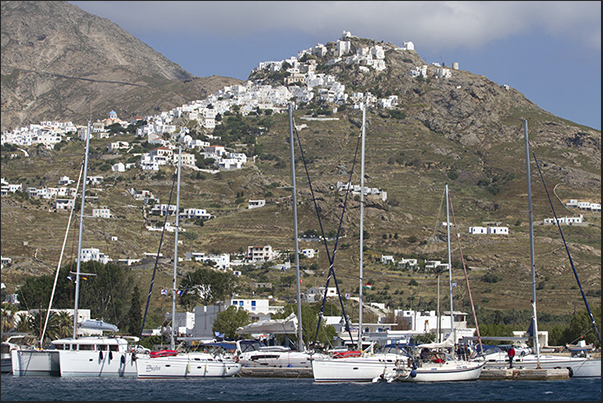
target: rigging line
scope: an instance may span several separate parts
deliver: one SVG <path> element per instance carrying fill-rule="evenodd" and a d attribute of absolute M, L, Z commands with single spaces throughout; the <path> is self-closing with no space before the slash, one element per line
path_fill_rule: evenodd
<path fill-rule="evenodd" d="M 350 170 L 349 185 L 347 187 L 339 225 L 332 255 L 329 251 L 327 242 L 315 197 L 307 165 L 298 130 L 294 126 L 305 170 L 312 196 L 323 239 L 330 265 L 321 308 L 317 325 L 313 346 L 313 348 L 316 342 L 324 310 L 324 306 L 326 302 L 329 282 L 330 283 L 331 275 L 334 280 L 340 304 L 344 318 L 346 322 L 346 330 L 347 330 L 351 340 L 353 340 L 343 302 L 341 298 L 340 291 L 333 267 L 343 219 L 346 208 L 351 185 L 351 180 L 354 170 L 361 138 L 359 135 L 355 152 L 351 172 Z"/>
<path fill-rule="evenodd" d="M 580 289 L 581 294 L 585 304 L 591 321 L 597 336 L 600 344 L 601 342 L 601 337 L 594 318 L 588 303 L 576 270 L 572 259 L 560 225 L 559 220 L 558 220 L 548 191 L 544 179 L 540 166 L 536 157 L 534 151 L 533 154 L 540 176 L 549 201 L 554 217 L 556 223 L 563 241 L 572 269 L 577 282 Z"/>
<path fill-rule="evenodd" d="M 177 176 L 175 171 L 173 176 L 173 180 L 169 198 L 168 203 L 168 207 L 164 221 L 163 229 L 161 235 L 158 250 L 156 257 L 152 278 L 149 289 L 145 311 L 144 315 L 139 336 L 139 340 L 141 339 L 143 330 L 145 325 L 147 315 L 152 291 L 155 279 L 158 263 L 161 248 L 166 228 L 167 219 L 169 215 L 169 205 L 170 207 Z M 180 213 L 177 210 L 176 214 Z"/>
<path fill-rule="evenodd" d="M 455 229 L 457 242 L 462 264 L 468 292 L 469 296 L 477 334 L 478 340 L 480 347 L 480 351 L 483 352 L 483 348 L 481 338 L 477 317 L 470 288 L 468 276 L 460 242 L 460 239 L 458 231 L 458 226 L 455 217 L 453 208 L 452 201 L 449 200 L 450 208 L 452 215 Z M 448 263 L 452 266 L 452 261 Z"/>
<path fill-rule="evenodd" d="M 442 194 L 441 202 L 439 208 L 436 218 L 432 235 L 431 237 L 432 241 L 435 239 L 435 235 L 437 231 L 437 225 L 440 215 L 442 211 L 442 207 L 445 199 L 445 190 Z M 427 255 L 427 247 L 428 243 L 426 243 L 424 248 L 423 249 L 423 253 Z"/>
<path fill-rule="evenodd" d="M 50 311 L 52 306 L 53 301 L 61 265 L 65 248 L 67 242 L 69 229 L 71 225 L 73 214 L 75 210 L 75 202 L 77 198 L 77 194 L 82 176 L 83 171 L 84 167 L 84 163 L 82 162 L 78 180 L 76 187 L 73 201 L 75 201 L 70 213 L 66 231 L 57 268 L 55 275 L 53 286 L 51 293 L 46 317 L 42 333 L 40 339 L 40 346 L 41 348 L 47 328 L 50 315 Z"/>
<path fill-rule="evenodd" d="M 105 268 L 108 273 L 109 271 L 110 299 L 114 300 L 113 296 L 114 294 L 114 278 L 112 274 L 105 263 Z M 100 219 L 102 232 L 105 242 L 106 250 L 109 251 L 110 249 L 106 234 L 105 228 L 105 221 L 103 217 L 97 217 Z M 120 326 L 122 324 L 118 320 L 115 303 L 112 303 L 113 311 L 113 315 L 116 325 Z"/>

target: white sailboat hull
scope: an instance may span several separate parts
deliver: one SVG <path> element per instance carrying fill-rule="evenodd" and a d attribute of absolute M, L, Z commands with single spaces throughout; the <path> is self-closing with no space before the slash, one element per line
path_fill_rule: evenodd
<path fill-rule="evenodd" d="M 139 379 L 159 379 L 182 378 L 226 377 L 231 377 L 237 374 L 241 368 L 241 364 L 231 359 L 222 359 L 206 353 L 196 353 L 182 353 L 175 356 L 159 357 L 142 356 L 137 359 L 137 375 Z"/>
<path fill-rule="evenodd" d="M 278 367 L 301 368 L 311 368 L 311 355 L 307 353 L 294 351 L 285 351 L 281 352 L 273 351 L 253 351 L 239 354 L 239 361 L 243 367 Z"/>
<path fill-rule="evenodd" d="M 467 381 L 478 380 L 484 367 L 484 362 L 476 362 L 457 360 L 453 360 L 442 363 L 427 363 L 416 369 L 411 370 L 409 376 L 405 377 L 400 377 L 399 380 L 413 382 L 439 382 L 462 381 Z"/>
<path fill-rule="evenodd" d="M 544 369 L 567 368 L 571 368 L 571 376 L 579 378 L 586 377 L 601 377 L 601 358 L 579 357 L 574 357 L 550 355 L 540 355 L 540 368 Z M 509 368 L 509 361 L 506 353 L 486 354 L 486 368 Z M 538 360 L 535 354 L 527 354 L 527 355 L 514 358 L 513 363 L 514 368 L 536 369 L 538 364 Z"/>
<path fill-rule="evenodd" d="M 312 369 L 315 382 L 370 382 L 384 375 L 392 372 L 396 367 L 396 362 L 373 357 L 335 358 L 316 359 L 312 360 Z"/>
<path fill-rule="evenodd" d="M 60 376 L 60 364 L 58 351 L 54 350 L 42 350 L 16 349 L 11 351 L 11 363 L 13 376 Z"/>

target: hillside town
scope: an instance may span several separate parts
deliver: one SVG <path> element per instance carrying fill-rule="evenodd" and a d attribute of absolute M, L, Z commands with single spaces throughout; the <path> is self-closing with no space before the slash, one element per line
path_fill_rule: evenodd
<path fill-rule="evenodd" d="M 319 44 L 285 60 L 261 62 L 254 71 L 288 73 L 284 78 L 284 85 L 273 86 L 251 81 L 222 88 L 203 100 L 196 100 L 168 111 L 127 121 L 120 119 L 112 109 L 105 119 L 90 122 L 89 127 L 75 125 L 71 122 L 45 121 L 1 133 L 1 145 L 14 145 L 17 149 L 9 158 L 29 158 L 27 151 L 21 148 L 38 145 L 51 150 L 59 143 L 89 138 L 106 139 L 116 137 L 107 147 L 107 153 L 129 153 L 133 148 L 131 144 L 118 138 L 109 128 L 115 124 L 124 129 L 134 127 L 135 138 L 147 141 L 154 148 L 145 153 L 136 154 L 137 163 L 116 162 L 110 170 L 118 173 L 136 169 L 142 171 L 159 171 L 161 167 L 178 165 L 179 159 L 178 147 L 182 147 L 181 162 L 188 169 L 210 173 L 240 169 L 248 164 L 250 156 L 217 144 L 220 138 L 212 134 L 227 114 L 238 113 L 245 117 L 266 110 L 273 114 L 285 113 L 290 102 L 305 103 L 318 100 L 359 110 L 363 105 L 390 110 L 399 104 L 396 94 L 381 99 L 370 93 L 349 92 L 334 76 L 317 72 L 316 60 L 306 56 L 332 57 L 327 65 L 341 64 L 357 66 L 359 72 L 384 71 L 387 67 L 383 48 L 379 45 L 357 49 L 352 55 L 350 44 L 351 33 L 345 30 L 333 49 Z M 378 318 L 377 323 L 367 323 L 365 333 L 389 341 L 407 341 L 414 335 L 427 333 L 438 327 L 443 335 L 452 327 L 452 319 L 460 337 L 473 335 L 475 329 L 467 327 L 467 313 L 456 312 L 437 318 L 434 311 L 390 310 L 383 304 L 372 303 L 372 307 Z M 196 251 L 186 253 L 186 260 L 211 263 L 216 270 L 231 271 L 239 277 L 241 265 L 267 265 L 284 270 L 291 268 L 286 251 L 275 250 L 268 244 L 248 245 L 247 252 L 235 255 Z M 76 181 L 67 176 L 62 176 L 55 187 L 24 187 L 19 183 L 10 183 L 2 176 L 1 196 L 23 191 L 28 197 L 53 201 L 53 213 L 74 210 L 77 193 Z M 210 327 L 221 308 L 217 306 L 198 306 L 194 311 L 177 314 L 174 320 L 178 336 L 200 338 L 209 340 L 215 337 Z M 149 215 L 161 217 L 168 215 L 184 220 L 210 220 L 215 216 L 206 209 L 188 208 L 178 212 L 176 205 L 163 203 L 150 190 L 129 188 L 128 193 L 135 201 L 142 201 Z M 235 297 L 223 303 L 242 307 L 249 311 L 252 321 L 268 320 L 283 307 L 270 305 L 270 299 L 244 299 Z M 438 260 L 395 259 L 393 255 L 382 254 L 378 261 L 382 264 L 410 270 L 447 270 L 449 265 Z M 450 70 L 434 62 L 430 65 L 414 66 L 405 73 L 412 77 L 449 79 L 459 67 L 455 62 Z M 129 266 L 142 263 L 143 258 L 127 257 L 112 258 L 97 248 L 81 248 L 81 261 L 112 262 Z M 332 186 L 337 191 L 370 196 L 385 202 L 389 196 L 385 189 L 366 187 L 351 183 L 338 182 Z M 471 236 L 509 236 L 509 227 L 500 225 L 470 225 L 467 231 Z M 582 211 L 600 212 L 600 204 L 572 199 L 565 204 L 567 208 Z M 345 322 L 342 317 L 325 317 L 336 328 L 341 345 L 352 342 L 343 328 Z M 576 217 L 545 218 L 543 225 L 561 224 L 570 225 L 583 224 L 583 215 Z M 174 124 L 178 118 L 196 122 L 204 131 L 204 140 L 198 139 L 186 125 Z M 308 288 L 303 295 L 303 302 L 317 302 L 325 292 L 325 287 Z M 92 210 L 92 217 L 109 220 L 117 219 L 107 206 L 100 205 Z M 176 232 L 176 227 L 168 223 L 163 226 L 147 225 L 145 230 Z M 214 162 L 211 169 L 197 167 L 197 155 Z M 248 200 L 247 209 L 264 208 L 266 200 Z M 103 186 L 103 176 L 89 176 L 87 185 Z M 309 259 L 315 259 L 319 250 L 307 248 L 299 252 Z M 404 329 L 397 328 L 386 320 L 392 315 L 402 320 Z M 415 51 L 413 42 L 405 42 L 396 51 L 402 52 Z M 2 256 L 2 268 L 10 266 L 12 258 Z M 161 335 L 161 329 L 151 329 L 147 335 Z M 271 289 L 271 283 L 261 283 L 256 288 Z M 335 294 L 335 287 L 326 290 L 328 295 Z M 319 116 L 307 119 L 330 119 Z M 357 327 L 352 334 L 358 336 Z M 440 318 L 443 323 L 435 325 Z"/>

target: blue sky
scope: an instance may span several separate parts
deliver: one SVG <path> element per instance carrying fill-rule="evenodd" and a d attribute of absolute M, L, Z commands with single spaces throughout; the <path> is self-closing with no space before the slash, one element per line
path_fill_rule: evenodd
<path fill-rule="evenodd" d="M 85 11 L 110 20 L 195 76 L 205 77 L 214 75 L 246 79 L 259 62 L 284 59 L 296 55 L 298 51 L 339 39 L 345 29 L 355 36 L 399 44 L 412 40 L 418 53 L 427 63 L 442 62 L 449 66 L 458 61 L 460 69 L 484 76 L 501 85 L 506 84 L 525 94 L 527 98 L 545 110 L 565 119 L 600 130 L 601 126 L 601 1 L 519 1 L 384 1 L 149 1 L 69 1 Z"/>

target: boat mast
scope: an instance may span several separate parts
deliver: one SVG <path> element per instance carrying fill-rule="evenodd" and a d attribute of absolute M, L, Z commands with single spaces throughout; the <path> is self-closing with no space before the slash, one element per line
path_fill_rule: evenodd
<path fill-rule="evenodd" d="M 452 286 L 452 264 L 451 257 L 450 234 L 450 230 L 449 207 L 449 198 L 448 185 L 447 183 L 445 188 L 446 194 L 446 202 L 447 224 L 447 237 L 448 259 L 449 278 L 450 300 L 450 305 L 451 327 L 451 335 L 452 333 L 454 343 L 456 344 L 456 335 L 454 325 L 453 301 Z"/>
<path fill-rule="evenodd" d="M 83 177 L 80 221 L 79 232 L 78 249 L 76 275 L 75 280 L 76 284 L 75 293 L 74 309 L 73 328 L 73 338 L 77 338 L 77 329 L 78 307 L 79 300 L 80 278 L 81 258 L 83 223 L 85 202 L 85 198 L 87 178 L 87 172 L 89 149 L 89 143 L 91 135 L 90 125 L 91 127 L 90 120 L 87 127 L 86 140 L 85 155 Z"/>
<path fill-rule="evenodd" d="M 303 343 L 302 313 L 301 308 L 301 282 L 299 266 L 299 255 L 298 234 L 297 211 L 296 186 L 295 167 L 294 147 L 293 126 L 292 107 L 292 103 L 289 103 L 289 115 L 290 137 L 291 161 L 291 169 L 293 189 L 292 196 L 293 205 L 294 225 L 295 258 L 297 284 L 298 330 L 298 351 L 302 352 L 304 348 Z"/>
<path fill-rule="evenodd" d="M 176 212 L 175 237 L 174 252 L 173 280 L 172 305 L 172 326 L 170 347 L 173 351 L 175 348 L 175 330 L 176 322 L 175 318 L 176 304 L 176 294 L 177 290 L 176 287 L 177 279 L 178 243 L 179 221 L 179 211 L 180 189 L 180 183 L 181 163 L 182 159 L 181 154 L 182 147 L 180 145 L 179 150 L 177 181 L 177 189 Z"/>
<path fill-rule="evenodd" d="M 362 297 L 363 283 L 363 226 L 364 204 L 364 196 L 365 192 L 364 189 L 365 167 L 365 142 L 366 120 L 366 97 L 365 95 L 362 107 L 363 114 L 362 129 L 361 160 L 361 170 L 360 187 L 361 191 L 360 200 L 360 225 L 359 232 L 360 230 L 359 257 L 359 317 L 358 340 L 358 349 L 362 351 L 362 340 L 363 326 L 362 321 L 363 301 Z"/>
<path fill-rule="evenodd" d="M 437 275 L 437 340 L 438 344 L 441 340 L 441 324 L 440 303 L 440 277 L 442 270 L 438 268 Z"/>
<path fill-rule="evenodd" d="M 527 182 L 528 200 L 528 204 L 530 240 L 531 276 L 532 274 L 532 299 L 531 301 L 533 313 L 533 317 L 532 321 L 533 325 L 533 338 L 534 348 L 537 359 L 537 368 L 540 369 L 540 358 L 538 340 L 537 313 L 536 306 L 536 288 L 535 273 L 534 250 L 533 219 L 531 186 L 530 163 L 529 145 L 528 136 L 528 127 L 527 120 L 523 118 L 524 126 L 525 148 L 526 160 Z"/>
<path fill-rule="evenodd" d="M 56 288 L 61 265 L 70 227 L 73 214 L 75 210 L 75 203 L 77 198 L 77 194 L 81 180 L 84 167 L 82 164 L 79 176 L 73 201 L 74 202 L 73 207 L 70 212 L 69 218 L 65 235 L 57 268 L 55 275 L 54 281 L 48 308 L 42 333 L 39 340 L 40 348 L 42 348 L 44 339 L 48 325 L 49 317 L 50 315 Z"/>

